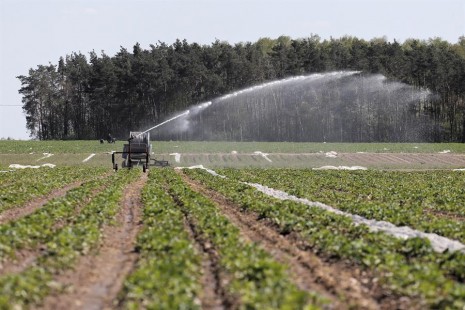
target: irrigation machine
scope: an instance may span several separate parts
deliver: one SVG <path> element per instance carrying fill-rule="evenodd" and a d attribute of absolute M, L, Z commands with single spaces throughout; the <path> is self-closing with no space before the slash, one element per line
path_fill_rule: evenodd
<path fill-rule="evenodd" d="M 169 165 L 168 161 L 162 160 L 156 160 L 155 158 L 151 158 L 152 150 L 152 146 L 150 143 L 150 132 L 130 132 L 128 143 L 123 145 L 123 152 L 112 152 L 112 158 L 113 168 L 116 172 L 118 169 L 118 165 L 115 160 L 115 154 L 122 154 L 123 161 L 121 167 L 124 168 L 131 168 L 135 166 L 142 166 L 145 173 L 149 166 L 159 166 L 164 167 Z"/>

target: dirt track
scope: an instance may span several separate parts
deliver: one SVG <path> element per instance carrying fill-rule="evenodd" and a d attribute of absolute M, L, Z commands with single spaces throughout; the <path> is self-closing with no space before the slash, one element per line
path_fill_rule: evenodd
<path fill-rule="evenodd" d="M 148 175 L 144 174 L 139 180 L 131 184 L 126 188 L 122 202 L 122 207 L 116 218 L 118 224 L 111 226 L 105 226 L 103 233 L 103 243 L 99 250 L 98 254 L 94 256 L 90 255 L 81 258 L 74 269 L 59 276 L 54 280 L 68 288 L 64 294 L 48 296 L 43 304 L 43 308 L 48 309 L 113 309 L 116 305 L 118 292 L 121 290 L 125 277 L 130 273 L 137 259 L 137 255 L 134 251 L 136 237 L 141 227 L 141 220 L 142 204 L 140 198 L 141 190 L 147 180 Z"/>

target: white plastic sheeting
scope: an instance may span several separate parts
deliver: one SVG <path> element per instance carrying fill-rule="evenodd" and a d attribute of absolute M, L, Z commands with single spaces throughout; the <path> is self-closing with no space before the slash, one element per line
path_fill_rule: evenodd
<path fill-rule="evenodd" d="M 446 250 L 453 252 L 456 251 L 460 251 L 465 253 L 465 245 L 457 241 L 432 233 L 427 233 L 416 230 L 406 226 L 402 226 L 400 227 L 388 222 L 368 219 L 361 216 L 348 213 L 337 209 L 331 206 L 318 202 L 309 201 L 308 199 L 300 198 L 289 194 L 283 191 L 277 190 L 260 184 L 254 183 L 242 182 L 255 188 L 259 191 L 269 196 L 282 200 L 289 200 L 304 204 L 313 207 L 324 209 L 326 211 L 351 218 L 356 225 L 365 224 L 372 232 L 382 232 L 395 237 L 403 239 L 413 238 L 417 237 L 424 238 L 429 240 L 434 251 L 442 253 Z M 221 175 L 212 170 L 199 165 L 190 167 L 188 169 L 203 169 L 215 176 L 226 178 L 226 176 Z"/>

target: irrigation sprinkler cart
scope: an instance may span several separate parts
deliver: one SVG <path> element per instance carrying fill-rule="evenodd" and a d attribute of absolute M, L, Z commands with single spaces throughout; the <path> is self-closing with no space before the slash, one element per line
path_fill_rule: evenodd
<path fill-rule="evenodd" d="M 124 144 L 122 152 L 112 152 L 112 160 L 113 168 L 116 172 L 118 169 L 118 165 L 115 161 L 115 154 L 122 154 L 123 161 L 122 164 L 122 168 L 132 168 L 133 166 L 137 166 L 142 165 L 143 171 L 145 173 L 149 165 L 156 166 L 160 166 L 164 167 L 169 165 L 168 161 L 162 160 L 157 160 L 151 157 L 152 150 L 152 146 L 150 143 L 150 136 L 149 132 L 130 132 L 130 136 L 127 144 Z"/>

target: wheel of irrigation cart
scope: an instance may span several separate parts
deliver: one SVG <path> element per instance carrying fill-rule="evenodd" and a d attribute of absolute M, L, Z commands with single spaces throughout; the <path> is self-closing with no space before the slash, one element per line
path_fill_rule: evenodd
<path fill-rule="evenodd" d="M 146 173 L 147 167 L 147 166 L 145 163 L 143 166 L 143 172 Z"/>

